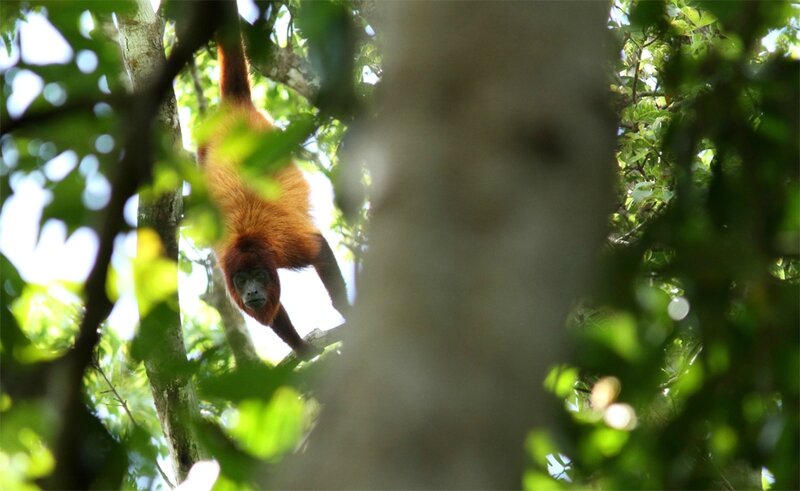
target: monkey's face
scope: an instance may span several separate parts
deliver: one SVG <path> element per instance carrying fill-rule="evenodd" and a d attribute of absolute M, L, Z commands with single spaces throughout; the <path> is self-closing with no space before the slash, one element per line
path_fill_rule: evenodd
<path fill-rule="evenodd" d="M 220 255 L 220 263 L 225 274 L 229 293 L 238 306 L 248 314 L 265 325 L 270 325 L 278 311 L 280 304 L 280 284 L 277 271 L 271 254 L 264 241 L 257 238 L 244 236 L 237 238 L 234 244 L 225 247 Z"/>
<path fill-rule="evenodd" d="M 263 268 L 256 268 L 248 270 L 241 270 L 236 273 L 233 278 L 233 282 L 235 290 L 245 307 L 252 312 L 259 312 L 266 304 L 268 300 L 268 294 L 267 289 L 270 279 L 268 271 Z"/>

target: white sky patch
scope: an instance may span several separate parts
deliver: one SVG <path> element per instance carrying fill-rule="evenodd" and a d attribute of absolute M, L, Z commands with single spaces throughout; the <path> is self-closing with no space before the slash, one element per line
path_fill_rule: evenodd
<path fill-rule="evenodd" d="M 604 417 L 604 421 L 611 427 L 616 429 L 629 431 L 634 429 L 637 424 L 637 419 L 635 411 L 629 404 L 623 403 L 614 403 L 605 410 Z"/>
<path fill-rule="evenodd" d="M 45 85 L 43 91 L 43 96 L 47 101 L 56 106 L 61 106 L 65 102 L 67 98 L 67 94 L 65 89 L 63 85 L 57 82 L 52 82 Z"/>
<path fill-rule="evenodd" d="M 73 51 L 61 34 L 54 28 L 44 15 L 37 13 L 29 13 L 24 22 L 19 22 L 19 41 L 22 61 L 32 65 L 63 64 L 68 63 L 72 59 Z M 20 116 L 41 92 L 45 82 L 37 75 L 29 70 L 21 70 L 14 75 L 12 83 L 12 92 L 6 102 L 7 108 L 10 116 L 15 118 Z M 18 61 L 20 55 L 14 47 L 10 56 L 3 49 L 0 58 L 0 70 L 6 70 Z"/>
<path fill-rule="evenodd" d="M 777 39 L 781 32 L 780 30 L 773 30 L 768 34 L 761 39 L 761 43 L 767 51 L 771 53 L 775 51 L 776 47 Z"/>
<path fill-rule="evenodd" d="M 610 17 L 614 23 L 618 26 L 627 25 L 629 24 L 629 20 L 627 16 L 622 9 L 618 7 L 617 3 L 615 2 L 610 11 Z"/>
<path fill-rule="evenodd" d="M 97 137 L 95 141 L 95 147 L 98 152 L 105 154 L 109 153 L 113 150 L 114 146 L 114 140 L 112 136 L 107 134 L 104 134 Z"/>
<path fill-rule="evenodd" d="M 237 0 L 237 5 L 239 13 L 248 23 L 253 24 L 259 16 L 260 11 L 259 9 L 253 0 Z"/>
<path fill-rule="evenodd" d="M 27 63 L 36 65 L 59 64 L 65 64 L 72 60 L 73 50 L 64 38 L 43 15 L 36 13 L 29 13 L 26 18 L 26 22 L 20 23 L 20 40 L 22 59 Z"/>
<path fill-rule="evenodd" d="M 558 454 L 558 460 L 553 454 L 549 454 L 546 456 L 547 464 L 547 469 L 549 474 L 554 477 L 557 477 L 571 483 L 572 479 L 566 474 L 567 469 L 561 462 L 568 465 L 571 461 L 569 458 L 562 454 Z"/>
<path fill-rule="evenodd" d="M 28 174 L 16 173 L 11 176 L 13 194 L 7 198 L 0 213 L 0 248 L 28 283 L 45 284 L 58 280 L 84 282 L 93 266 L 99 242 L 94 232 L 83 226 L 68 237 L 65 224 L 57 220 L 48 221 L 39 232 L 42 208 L 53 199 L 51 192 L 45 189 L 46 179 L 58 181 L 76 168 L 88 181 L 83 198 L 84 204 L 95 209 L 107 203 L 110 185 L 106 177 L 98 173 L 99 161 L 95 155 L 78 156 L 71 150 L 45 157 L 51 159 L 41 170 Z M 333 307 L 327 292 L 313 268 L 309 267 L 299 272 L 281 271 L 282 300 L 299 333 L 303 336 L 315 329 L 331 329 L 344 321 Z M 132 259 L 136 254 L 136 233 L 129 233 L 117 238 L 111 264 L 120 276 L 120 296 L 108 319 L 108 325 L 124 339 L 132 339 L 138 324 L 138 310 L 132 284 Z M 20 23 L 22 60 L 39 65 L 69 63 L 73 58 L 73 50 L 43 15 L 31 13 L 26 22 Z M 321 173 L 305 173 L 310 185 L 314 221 L 326 237 L 337 256 L 351 299 L 354 274 L 353 264 L 343 260 L 337 236 L 328 232 L 334 211 L 332 185 Z M 12 117 L 18 117 L 43 90 L 43 80 L 30 70 L 18 70 L 12 82 L 12 93 L 5 102 Z M 279 361 L 290 349 L 267 327 L 245 315 L 257 352 L 269 360 Z M 206 279 L 201 267 L 191 275 L 180 275 L 179 284 L 183 315 L 194 315 L 199 307 L 199 297 L 205 291 Z M 84 50 L 74 60 L 80 70 L 89 73 L 97 70 L 97 53 Z M 134 196 L 125 204 L 124 213 L 126 221 L 134 227 L 137 221 L 138 197 Z M 259 13 L 252 0 L 238 0 L 240 12 L 248 21 L 254 21 Z M 4 47 L 0 51 L 0 71 L 16 64 L 20 55 L 15 48 L 7 56 Z M 86 11 L 79 19 L 82 36 L 89 37 L 95 26 L 91 14 Z M 97 152 L 111 151 L 116 143 L 110 135 L 102 135 L 96 142 Z M 64 100 L 63 87 L 55 85 L 49 88 L 48 101 L 55 103 Z M 276 30 L 284 38 L 290 16 L 286 11 L 277 23 Z M 191 138 L 191 132 L 187 130 L 188 113 L 181 107 L 184 138 Z M 104 75 L 97 78 L 101 91 L 110 92 Z M 11 164 L 13 149 L 9 147 L 3 152 Z M 161 1 L 151 0 L 155 10 Z"/>
<path fill-rule="evenodd" d="M 199 461 L 192 466 L 186 479 L 177 487 L 175 491 L 210 491 L 218 478 L 220 473 L 220 465 L 215 461 Z"/>
<path fill-rule="evenodd" d="M 97 173 L 87 178 L 85 188 L 82 194 L 82 202 L 89 210 L 99 210 L 106 206 L 110 200 L 111 188 L 111 184 L 104 175 Z"/>
<path fill-rule="evenodd" d="M 11 94 L 6 101 L 9 114 L 12 118 L 16 118 L 22 115 L 25 111 L 41 92 L 44 85 L 43 79 L 34 73 L 28 70 L 19 70 L 14 74 Z"/>
<path fill-rule="evenodd" d="M 39 237 L 39 222 L 43 207 L 51 200 L 51 194 L 42 187 L 35 177 L 28 176 L 17 180 L 13 194 L 6 201 L 0 213 L 0 227 L 4 232 L 0 237 L 0 249 L 16 267 L 25 281 L 40 284 L 46 284 L 55 280 L 84 281 L 90 271 L 97 249 L 97 238 L 90 229 L 83 227 L 78 229 L 67 239 L 67 231 L 64 223 L 56 220 L 50 220 L 45 223 Z"/>
<path fill-rule="evenodd" d="M 0 39 L 0 71 L 4 71 L 18 62 L 19 58 L 19 51 L 16 45 L 12 43 L 10 53 L 4 40 Z"/>
<path fill-rule="evenodd" d="M 0 234 L 0 249 L 17 268 L 24 279 L 29 282 L 36 274 L 35 269 L 34 252 L 38 231 L 38 226 L 43 206 L 52 199 L 51 193 L 47 191 L 32 176 L 17 180 L 13 187 L 14 193 L 8 197 L 0 212 L 0 228 L 4 233 Z"/>
<path fill-rule="evenodd" d="M 108 325 L 114 330 L 121 339 L 131 340 L 135 334 L 139 322 L 138 307 L 134 290 L 132 260 L 136 257 L 137 247 L 136 232 L 130 232 L 115 239 L 115 246 L 111 261 L 111 265 L 117 274 L 117 282 L 116 286 L 120 296 L 107 320 Z"/>
<path fill-rule="evenodd" d="M 87 11 L 82 12 L 79 18 L 79 29 L 82 36 L 88 39 L 91 39 L 91 33 L 94 29 L 95 25 L 93 17 L 90 11 L 86 10 Z"/>
<path fill-rule="evenodd" d="M 71 150 L 63 152 L 49 161 L 43 166 L 43 170 L 47 178 L 52 181 L 59 181 L 65 178 L 76 166 L 78 162 L 77 154 Z"/>
<path fill-rule="evenodd" d="M 682 297 L 676 297 L 671 300 L 667 307 L 668 314 L 670 318 L 676 321 L 679 321 L 685 318 L 688 314 L 690 310 L 690 306 L 689 302 L 686 298 Z"/>
<path fill-rule="evenodd" d="M 124 207 L 123 211 L 123 215 L 125 219 L 126 223 L 132 227 L 136 227 L 138 223 L 138 204 L 139 202 L 138 195 L 134 195 L 127 201 Z"/>
<path fill-rule="evenodd" d="M 185 106 L 180 106 L 178 109 L 178 114 L 181 130 L 182 144 L 184 148 L 190 149 L 196 152 L 196 148 L 192 139 L 190 128 L 190 120 L 192 112 L 190 108 Z"/>
<path fill-rule="evenodd" d="M 361 77 L 363 82 L 372 85 L 376 84 L 380 79 L 377 74 L 375 74 L 373 70 L 367 66 L 362 67 L 362 73 Z"/>
<path fill-rule="evenodd" d="M 273 34 L 277 43 L 281 48 L 284 48 L 288 45 L 287 40 L 287 34 L 289 22 L 291 20 L 291 16 L 285 6 L 281 6 L 280 9 L 281 12 L 274 25 Z"/>
<path fill-rule="evenodd" d="M 76 58 L 76 62 L 78 67 L 80 71 L 87 74 L 93 72 L 97 69 L 98 65 L 98 57 L 93 51 L 89 50 L 82 50 L 78 52 Z"/>
<path fill-rule="evenodd" d="M 110 94 L 111 93 L 106 75 L 104 74 L 105 75 L 101 75 L 98 79 L 98 87 L 102 92 L 106 94 Z"/>

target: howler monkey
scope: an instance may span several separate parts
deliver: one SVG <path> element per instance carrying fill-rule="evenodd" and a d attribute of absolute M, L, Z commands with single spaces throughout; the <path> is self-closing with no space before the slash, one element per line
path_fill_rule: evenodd
<path fill-rule="evenodd" d="M 269 174 L 281 189 L 276 199 L 267 199 L 246 185 L 236 170 L 236 162 L 227 157 L 220 149 L 227 134 L 236 124 L 244 123 L 254 130 L 261 132 L 277 131 L 269 120 L 252 104 L 246 63 L 236 15 L 233 29 L 219 31 L 216 36 L 221 73 L 220 81 L 222 117 L 212 136 L 200 145 L 198 155 L 207 180 L 211 198 L 221 210 L 225 226 L 225 236 L 216 248 L 219 263 L 224 272 L 229 293 L 239 308 L 263 324 L 271 326 L 277 335 L 302 357 L 308 358 L 320 352 L 300 337 L 280 301 L 280 285 L 277 268 L 295 269 L 313 265 L 326 288 L 335 307 L 343 314 L 348 305 L 344 280 L 329 244 L 313 224 L 309 214 L 309 187 L 300 170 L 292 163 Z"/>

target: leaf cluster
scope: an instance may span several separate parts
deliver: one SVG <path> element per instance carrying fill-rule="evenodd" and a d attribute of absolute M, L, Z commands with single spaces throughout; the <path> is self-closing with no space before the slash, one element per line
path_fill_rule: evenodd
<path fill-rule="evenodd" d="M 619 174 L 617 210 L 612 214 L 608 249 L 594 295 L 577 306 L 569 322 L 577 346 L 572 364 L 552 371 L 549 387 L 566 401 L 568 438 L 549 453 L 569 455 L 569 462 L 549 471 L 559 477 L 554 487 L 573 483 L 611 489 L 698 488 L 759 488 L 763 487 L 797 488 L 799 359 L 798 351 L 800 222 L 798 218 L 798 114 L 797 9 L 783 2 L 674 2 L 614 2 L 609 25 L 620 47 L 611 86 L 619 116 L 617 159 Z M 546 470 L 540 458 L 527 481 L 531 490 Z M 620 388 L 609 401 L 604 399 L 604 383 L 610 376 Z"/>

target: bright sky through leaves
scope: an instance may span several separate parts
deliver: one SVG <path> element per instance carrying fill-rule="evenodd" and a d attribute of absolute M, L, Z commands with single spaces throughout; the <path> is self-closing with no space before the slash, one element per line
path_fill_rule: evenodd
<path fill-rule="evenodd" d="M 97 237 L 89 228 L 81 227 L 68 238 L 66 225 L 50 219 L 39 229 L 38 225 L 43 207 L 53 199 L 51 193 L 44 188 L 45 181 L 40 171 L 24 176 L 18 175 L 10 180 L 14 194 L 8 198 L 0 213 L 0 251 L 8 257 L 26 281 L 45 285 L 54 281 L 83 282 L 92 267 L 97 248 Z M 329 329 L 341 323 L 342 319 L 331 305 L 325 289 L 315 274 L 311 270 L 298 272 L 281 271 L 282 300 L 300 334 L 304 335 L 314 329 Z M 20 25 L 21 54 L 24 62 L 37 65 L 75 63 L 83 73 L 92 73 L 97 67 L 97 55 L 86 49 L 75 54 L 64 39 L 42 14 L 32 13 Z M 13 79 L 11 93 L 6 102 L 10 115 L 17 118 L 43 90 L 46 97 L 58 97 L 58 87 L 46 88 L 41 78 L 30 71 L 22 70 Z M 320 174 L 307 174 L 312 191 L 311 200 L 316 224 L 324 231 L 329 229 L 333 212 L 333 192 L 328 180 Z M 138 313 L 132 287 L 122 287 L 124 293 L 109 318 L 109 323 L 125 338 L 131 338 L 138 321 Z M 248 318 L 254 342 L 262 355 L 273 361 L 281 358 L 290 351 L 270 330 Z M 189 313 L 196 312 L 200 305 L 199 297 L 205 291 L 206 279 L 202 273 L 182 274 L 180 280 L 182 308 Z M 129 234 L 119 241 L 112 263 L 125 282 L 131 280 L 130 261 L 136 254 L 135 236 Z M 91 209 L 102 208 L 108 201 L 110 185 L 104 176 L 95 173 L 95 177 L 87 180 L 87 187 L 83 197 L 84 205 Z M 49 180 L 66 174 L 77 164 L 74 152 L 67 151 L 59 154 L 44 165 L 41 170 Z M 100 135 L 95 142 L 96 151 L 103 154 L 112 151 L 116 143 L 110 135 Z M 250 0 L 238 0 L 240 12 L 246 20 L 253 22 L 258 11 Z M 4 70 L 16 63 L 20 54 L 15 48 L 9 57 L 5 49 L 0 49 L 0 70 Z M 352 264 L 338 257 L 346 282 L 352 285 Z M 135 224 L 136 199 L 126 205 L 126 220 Z M 91 31 L 92 17 L 87 15 L 80 18 L 82 30 Z M 328 234 L 327 238 L 336 252 L 339 239 Z M 192 131 L 184 127 L 182 133 L 187 140 Z M 4 152 L 10 162 L 14 152 Z M 95 156 L 84 156 L 82 165 Z M 189 118 L 180 118 L 185 126 Z M 152 1 L 156 9 L 159 2 Z"/>

